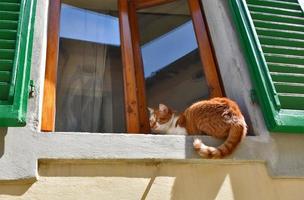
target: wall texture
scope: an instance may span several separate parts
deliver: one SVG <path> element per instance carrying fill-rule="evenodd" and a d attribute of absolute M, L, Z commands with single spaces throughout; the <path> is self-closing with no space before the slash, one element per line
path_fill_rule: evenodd
<path fill-rule="evenodd" d="M 88 199 L 92 200 L 96 199 L 127 199 L 184 200 L 194 200 L 198 199 L 211 200 L 217 199 L 230 200 L 252 200 L 258 199 L 265 200 L 281 200 L 286 199 L 291 200 L 302 199 L 304 195 L 304 182 L 299 179 L 271 179 L 268 175 L 264 163 L 258 162 L 247 162 L 230 164 L 204 163 L 179 163 L 157 162 L 107 162 L 85 161 L 81 162 L 69 161 L 41 161 L 39 168 L 40 177 L 37 182 L 33 183 L 5 184 L 0 185 L 0 199 L 6 200 L 17 199 L 45 200 L 46 199 L 58 200 L 67 199 L 76 200 Z"/>

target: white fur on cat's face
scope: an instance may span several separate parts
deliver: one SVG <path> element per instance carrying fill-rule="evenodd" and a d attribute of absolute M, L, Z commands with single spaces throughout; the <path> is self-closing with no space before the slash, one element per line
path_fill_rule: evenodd
<path fill-rule="evenodd" d="M 157 133 L 167 133 L 167 132 L 170 128 L 172 126 L 173 118 L 174 120 L 174 115 L 171 114 L 171 118 L 169 118 L 167 122 L 163 123 L 161 123 L 159 119 L 157 117 L 154 111 L 155 110 L 151 108 L 147 108 L 149 109 L 150 116 L 149 121 L 150 121 L 150 125 L 152 132 Z M 165 105 L 161 104 L 159 106 L 159 111 L 162 112 L 167 112 L 167 108 L 168 109 Z"/>
<path fill-rule="evenodd" d="M 159 105 L 159 110 L 157 111 L 155 112 L 152 108 L 148 108 L 149 110 L 150 115 L 149 122 L 150 120 L 150 125 L 152 132 L 156 133 L 171 134 L 186 135 L 187 133 L 185 128 L 181 127 L 178 125 L 176 125 L 178 118 L 178 116 L 175 116 L 169 109 L 169 108 L 162 104 Z M 161 114 L 162 115 L 164 119 L 160 119 L 160 117 L 157 117 L 157 114 L 159 115 Z"/>

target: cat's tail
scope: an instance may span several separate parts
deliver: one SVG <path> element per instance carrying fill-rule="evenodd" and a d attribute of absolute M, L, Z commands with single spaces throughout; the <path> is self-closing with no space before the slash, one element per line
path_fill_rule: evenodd
<path fill-rule="evenodd" d="M 232 125 L 229 131 L 229 134 L 225 142 L 218 147 L 213 147 L 205 145 L 200 139 L 195 139 L 193 143 L 194 148 L 202 158 L 222 158 L 230 154 L 234 151 L 237 146 L 246 135 L 247 133 L 247 127 L 246 122 L 238 124 Z"/>

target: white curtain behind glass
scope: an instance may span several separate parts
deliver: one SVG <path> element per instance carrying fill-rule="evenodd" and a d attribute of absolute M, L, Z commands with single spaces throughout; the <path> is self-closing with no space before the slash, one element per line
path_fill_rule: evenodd
<path fill-rule="evenodd" d="M 111 107 L 112 98 L 111 93 L 111 73 L 106 64 L 106 55 L 107 49 L 105 45 L 91 43 L 65 39 L 61 39 L 60 46 L 60 52 L 58 70 L 57 93 L 57 113 L 56 128 L 60 131 L 79 131 L 98 132 L 102 129 L 107 130 L 112 130 L 111 117 L 112 112 Z M 107 112 L 107 119 L 101 116 Z"/>
<path fill-rule="evenodd" d="M 62 7 L 59 57 L 58 66 L 56 116 L 56 131 L 73 132 L 124 132 L 124 112 L 123 97 L 122 68 L 119 41 L 118 22 L 117 18 L 107 14 L 95 12 L 62 4 Z"/>

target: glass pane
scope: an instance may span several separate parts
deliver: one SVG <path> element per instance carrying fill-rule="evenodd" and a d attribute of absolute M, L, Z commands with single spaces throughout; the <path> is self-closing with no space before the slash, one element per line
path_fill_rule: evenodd
<path fill-rule="evenodd" d="M 61 16 L 60 43 L 58 67 L 57 90 L 57 94 L 56 131 L 91 132 L 125 132 L 124 107 L 122 66 L 120 46 L 119 29 L 117 12 L 100 9 L 96 6 L 94 11 L 62 4 Z"/>
<path fill-rule="evenodd" d="M 207 99 L 209 95 L 207 84 L 200 59 L 196 39 L 190 14 L 186 0 L 179 0 L 171 3 L 147 9 L 140 10 L 138 13 L 141 47 L 145 75 L 146 85 L 147 102 L 150 107 L 156 107 L 159 103 L 163 103 L 181 112 L 187 107 L 198 100 Z"/>

